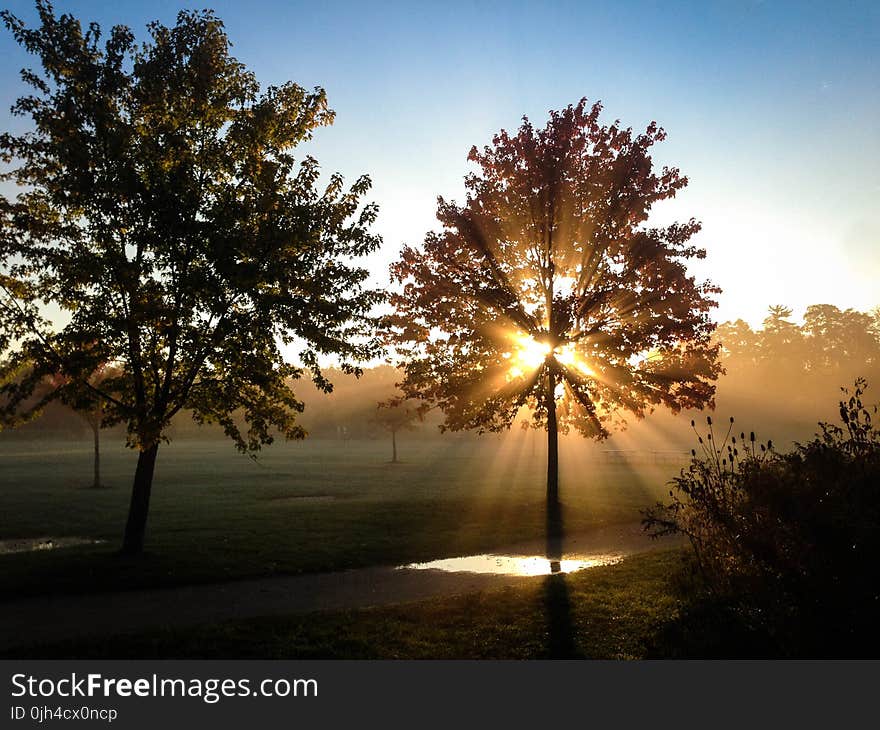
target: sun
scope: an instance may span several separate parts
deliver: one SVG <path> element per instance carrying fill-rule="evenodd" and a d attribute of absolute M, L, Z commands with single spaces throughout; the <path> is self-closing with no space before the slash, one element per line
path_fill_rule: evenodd
<path fill-rule="evenodd" d="M 567 368 L 580 371 L 584 375 L 595 377 L 595 373 L 577 352 L 573 344 L 564 344 L 555 348 L 548 342 L 536 339 L 528 334 L 517 334 L 512 336 L 515 344 L 512 352 L 503 354 L 510 362 L 509 376 L 514 379 L 519 378 L 540 368 L 551 357 Z"/>
<path fill-rule="evenodd" d="M 539 341 L 535 339 L 530 335 L 517 335 L 515 338 L 516 348 L 512 355 L 511 359 L 513 368 L 517 368 L 523 371 L 534 371 L 542 365 L 553 350 L 552 346 L 548 343 Z"/>

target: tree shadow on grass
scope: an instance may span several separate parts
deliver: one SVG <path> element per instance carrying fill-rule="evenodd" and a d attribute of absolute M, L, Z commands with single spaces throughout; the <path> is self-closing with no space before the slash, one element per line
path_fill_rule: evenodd
<path fill-rule="evenodd" d="M 564 530 L 562 505 L 557 501 L 550 501 L 547 506 L 546 523 L 546 557 L 550 562 L 551 574 L 545 578 L 542 593 L 548 638 L 547 651 L 550 659 L 565 659 L 584 658 L 577 648 L 571 613 L 570 594 L 565 574 L 561 570 L 561 562 L 563 555 Z"/>

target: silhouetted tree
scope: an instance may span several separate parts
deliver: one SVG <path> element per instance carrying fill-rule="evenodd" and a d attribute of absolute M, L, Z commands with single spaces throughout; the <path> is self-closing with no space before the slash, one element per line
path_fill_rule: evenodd
<path fill-rule="evenodd" d="M 376 249 L 381 240 L 369 232 L 377 208 L 360 204 L 371 183 L 363 176 L 347 191 L 339 174 L 319 190 L 319 166 L 311 156 L 296 162 L 292 149 L 334 118 L 322 89 L 308 91 L 291 82 L 262 91 L 253 74 L 231 55 L 223 23 L 210 11 L 180 13 L 173 28 L 151 22 L 148 42 L 137 45 L 130 29 L 115 25 L 105 37 L 95 23 L 84 29 L 72 15 L 56 16 L 50 2 L 38 1 L 39 27 L 30 28 L 7 11 L 1 17 L 18 42 L 41 62 L 43 70 L 22 72 L 33 93 L 18 100 L 13 111 L 34 121 L 30 132 L 0 135 L 0 156 L 10 168 L 3 177 L 21 186 L 16 200 L 0 198 L 0 261 L 5 262 L 4 282 L 26 282 L 14 289 L 2 282 L 3 308 L 31 330 L 9 367 L 26 359 L 35 364 L 31 376 L 5 389 L 9 406 L 20 405 L 43 375 L 59 372 L 94 392 L 103 401 L 104 423 L 125 422 L 129 441 L 139 452 L 123 549 L 132 554 L 142 550 L 157 451 L 173 415 L 187 408 L 198 422 L 218 422 L 241 450 L 255 450 L 272 441 L 274 430 L 291 439 L 305 435 L 295 419 L 302 406 L 287 383 L 307 369 L 320 388 L 330 388 L 318 365 L 319 353 L 335 354 L 348 372 L 378 352 L 370 311 L 381 295 L 363 288 L 367 273 L 350 262 Z M 69 322 L 55 331 L 38 321 L 37 300 L 49 300 L 69 314 Z M 104 362 L 119 367 L 119 375 L 95 386 L 90 379 Z M 299 345 L 303 369 L 287 363 L 280 345 Z M 232 413 L 241 413 L 248 428 L 240 428 Z"/>
<path fill-rule="evenodd" d="M 62 375 L 56 376 L 49 381 L 48 398 L 60 400 L 78 415 L 89 427 L 93 440 L 93 477 L 92 488 L 101 488 L 100 432 L 103 428 L 106 414 L 105 399 L 100 396 L 99 392 L 105 390 L 107 382 L 119 378 L 120 374 L 117 369 L 106 365 L 98 365 L 86 384 L 77 379 L 72 379 Z M 112 395 L 119 396 L 118 392 Z"/>
<path fill-rule="evenodd" d="M 764 318 L 760 349 L 762 360 L 796 370 L 803 370 L 804 362 L 803 335 L 798 326 L 791 321 L 792 312 L 791 308 L 781 305 L 774 305 L 769 307 L 768 317 Z"/>
<path fill-rule="evenodd" d="M 761 349 L 761 345 L 758 334 L 742 318 L 732 322 L 725 322 L 717 326 L 714 337 L 721 347 L 720 356 L 727 370 L 740 370 L 744 368 L 753 368 L 759 361 Z"/>
<path fill-rule="evenodd" d="M 657 229 L 646 224 L 652 204 L 672 197 L 688 183 L 677 169 L 654 170 L 649 149 L 666 136 L 653 122 L 642 135 L 614 124 L 599 125 L 600 105 L 582 102 L 551 114 L 545 129 L 535 129 L 526 118 L 515 136 L 502 131 L 481 151 L 474 147 L 468 156 L 480 169 L 466 177 L 467 199 L 462 207 L 439 198 L 437 216 L 444 230 L 427 235 L 422 248 L 405 246 L 391 276 L 403 287 L 392 298 L 397 314 L 388 321 L 405 368 L 404 394 L 439 406 L 444 412 L 446 429 L 507 430 L 522 406 L 530 405 L 535 422 L 548 433 L 547 498 L 550 507 L 558 503 L 558 432 L 573 427 L 585 436 L 604 438 L 613 413 L 626 411 L 640 417 L 657 404 L 674 410 L 710 405 L 718 369 L 709 314 L 717 288 L 687 275 L 686 263 L 705 254 L 688 242 L 700 227 L 694 220 Z"/>
<path fill-rule="evenodd" d="M 827 303 L 807 306 L 801 326 L 791 321 L 792 310 L 782 305 L 771 306 L 761 329 L 754 331 L 742 320 L 720 324 L 716 331 L 716 339 L 722 344 L 722 357 L 729 374 L 749 369 L 751 378 L 756 369 L 761 371 L 762 380 L 767 381 L 767 375 L 781 374 L 788 383 L 800 388 L 805 387 L 805 378 L 815 376 L 854 377 L 872 370 L 880 361 L 880 332 L 876 331 L 874 315 L 849 309 L 843 310 Z"/>
<path fill-rule="evenodd" d="M 873 319 L 870 314 L 859 312 L 852 309 L 842 310 L 833 305 L 826 304 L 810 305 L 805 311 L 803 328 L 804 334 L 809 343 L 807 356 L 810 369 L 823 374 L 838 376 L 849 367 L 854 368 L 856 373 L 865 373 L 870 365 L 875 364 L 880 356 L 880 343 L 872 330 Z"/>
<path fill-rule="evenodd" d="M 416 422 L 423 418 L 423 411 L 416 406 L 407 405 L 406 399 L 401 397 L 393 397 L 378 403 L 375 419 L 380 424 L 392 435 L 392 463 L 398 463 L 397 440 L 397 433 L 414 427 Z"/>

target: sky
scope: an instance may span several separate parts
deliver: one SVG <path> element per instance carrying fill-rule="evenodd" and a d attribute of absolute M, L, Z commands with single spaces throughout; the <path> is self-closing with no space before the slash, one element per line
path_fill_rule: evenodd
<path fill-rule="evenodd" d="M 434 216 L 437 195 L 463 201 L 468 150 L 487 143 L 500 128 L 515 130 L 524 114 L 541 127 L 549 112 L 584 98 L 603 101 L 606 119 L 639 129 L 655 119 L 669 135 L 654 151 L 655 163 L 679 167 L 691 182 L 683 193 L 655 210 L 656 224 L 694 217 L 704 224 L 696 242 L 707 250 L 707 259 L 691 267 L 698 278 L 710 278 L 723 288 L 716 320 L 743 318 L 757 326 L 771 304 L 787 304 L 798 317 L 809 304 L 826 303 L 866 310 L 880 305 L 880 221 L 876 218 L 880 189 L 880 2 L 863 2 L 671 2 L 331 2 L 135 0 L 56 0 L 56 9 L 105 25 L 126 24 L 143 38 L 145 24 L 154 18 L 171 25 L 180 8 L 211 6 L 225 22 L 235 55 L 266 85 L 288 81 L 325 88 L 337 120 L 302 151 L 315 155 L 326 172 L 340 171 L 350 180 L 367 172 L 374 182 L 370 197 L 381 206 L 377 227 L 385 243 L 369 264 L 377 281 L 387 284 L 387 267 L 404 243 L 415 244 L 438 225 Z M 22 89 L 17 70 L 32 63 L 4 29 L 0 33 L 0 129 L 20 124 L 6 111 Z M 35 18 L 31 1 L 7 0 L 2 5 L 26 20 Z"/>

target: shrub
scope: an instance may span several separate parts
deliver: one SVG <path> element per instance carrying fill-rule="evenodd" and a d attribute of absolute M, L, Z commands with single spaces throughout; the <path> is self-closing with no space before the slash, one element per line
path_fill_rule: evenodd
<path fill-rule="evenodd" d="M 867 382 L 858 378 L 852 391 L 845 389 L 840 406 L 841 426 L 821 422 L 816 437 L 786 453 L 777 453 L 770 442 L 760 445 L 753 434 L 733 435 L 733 419 L 720 442 L 709 417 L 706 436 L 697 435 L 701 452 L 694 449 L 692 463 L 673 480 L 669 504 L 659 504 L 645 513 L 644 527 L 654 535 L 683 532 L 690 541 L 700 585 L 714 604 L 734 613 L 743 624 L 773 640 L 777 653 L 789 655 L 861 655 L 875 653 L 880 646 L 876 624 L 880 607 L 877 564 L 880 553 L 880 433 L 871 420 L 878 409 L 862 405 Z"/>

